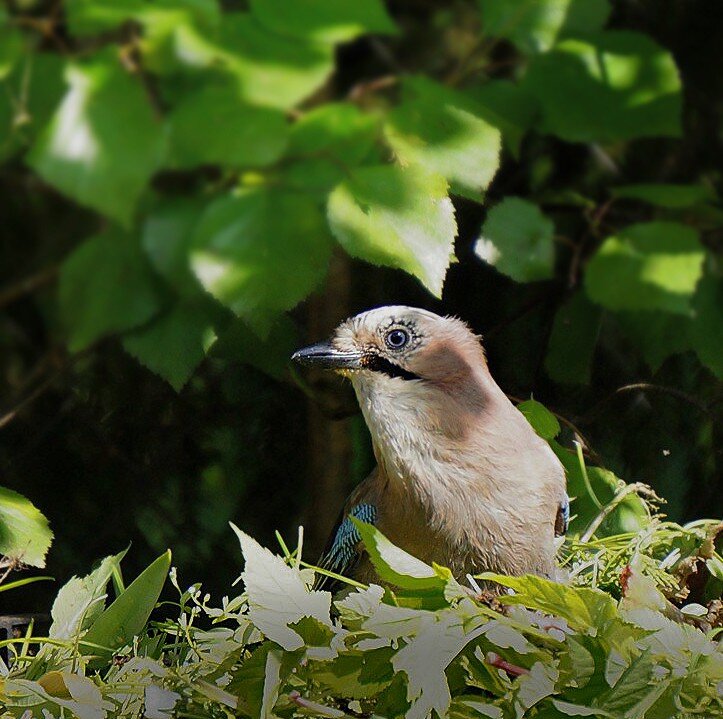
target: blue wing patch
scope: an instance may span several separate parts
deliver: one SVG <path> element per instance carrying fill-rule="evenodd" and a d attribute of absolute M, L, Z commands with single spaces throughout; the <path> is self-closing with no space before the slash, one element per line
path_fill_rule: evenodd
<path fill-rule="evenodd" d="M 375 524 L 377 520 L 377 509 L 373 504 L 362 503 L 352 507 L 348 514 L 340 519 L 335 532 L 332 533 L 332 539 L 326 550 L 319 561 L 319 566 L 337 574 L 346 575 L 353 570 L 359 558 L 358 546 L 361 540 L 361 536 L 349 517 L 351 516 L 366 523 Z M 332 582 L 331 578 L 318 574 L 315 589 L 323 588 L 327 583 Z"/>
<path fill-rule="evenodd" d="M 560 536 L 565 535 L 569 527 L 570 517 L 570 502 L 568 497 L 567 497 L 559 504 L 555 525 L 555 535 Z"/>

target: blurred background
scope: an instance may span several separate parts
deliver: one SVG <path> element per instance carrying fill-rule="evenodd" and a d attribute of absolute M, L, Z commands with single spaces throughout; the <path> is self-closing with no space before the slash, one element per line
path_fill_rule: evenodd
<path fill-rule="evenodd" d="M 125 564 L 131 576 L 170 546 L 182 581 L 222 592 L 239 572 L 240 555 L 229 520 L 275 549 L 274 529 L 294 544 L 298 525 L 306 527 L 306 557 L 315 559 L 347 493 L 374 465 L 368 436 L 347 383 L 290 368 L 287 357 L 299 346 L 325 337 L 343 318 L 375 305 L 410 304 L 461 317 L 483 336 L 493 374 L 510 397 L 538 399 L 564 419 L 566 444 L 578 433 L 591 460 L 626 480 L 647 482 L 668 501 L 665 511 L 676 521 L 722 516 L 723 240 L 723 10 L 717 0 L 254 0 L 10 0 L 0 14 L 0 483 L 28 496 L 49 517 L 55 536 L 47 571 L 61 581 L 133 543 Z M 58 587 L 39 584 L 24 590 L 22 611 L 45 610 Z"/>

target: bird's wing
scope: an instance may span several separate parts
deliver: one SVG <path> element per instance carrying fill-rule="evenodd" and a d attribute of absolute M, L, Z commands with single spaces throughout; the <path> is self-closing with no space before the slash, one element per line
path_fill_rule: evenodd
<path fill-rule="evenodd" d="M 360 546 L 361 536 L 349 517 L 354 517 L 359 520 L 371 524 L 375 524 L 377 520 L 377 510 L 374 504 L 362 502 L 347 508 L 341 513 L 324 551 L 318 563 L 319 567 L 339 575 L 348 576 L 352 573 L 358 562 L 361 555 Z M 338 588 L 339 582 L 330 577 L 317 573 L 314 589 L 326 589 L 334 591 Z"/>
<path fill-rule="evenodd" d="M 555 536 L 561 536 L 567 533 L 570 519 L 570 505 L 569 498 L 566 497 L 558 506 L 558 508 L 555 523 Z"/>

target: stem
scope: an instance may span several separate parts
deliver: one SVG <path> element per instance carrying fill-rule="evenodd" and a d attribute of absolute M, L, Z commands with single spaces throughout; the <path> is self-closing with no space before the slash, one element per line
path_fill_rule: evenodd
<path fill-rule="evenodd" d="M 587 471 L 583 455 L 581 442 L 575 440 L 576 451 L 582 474 L 585 485 L 588 492 L 598 509 L 602 510 L 603 506 L 599 500 L 591 485 Z"/>

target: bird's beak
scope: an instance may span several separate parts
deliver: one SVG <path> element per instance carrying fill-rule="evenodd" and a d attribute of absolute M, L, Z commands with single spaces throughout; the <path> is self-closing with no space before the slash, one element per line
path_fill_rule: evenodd
<path fill-rule="evenodd" d="M 303 365 L 319 367 L 319 368 L 337 370 L 347 370 L 360 369 L 362 357 L 360 353 L 339 350 L 335 348 L 328 342 L 322 342 L 299 350 L 292 355 L 291 359 Z"/>

